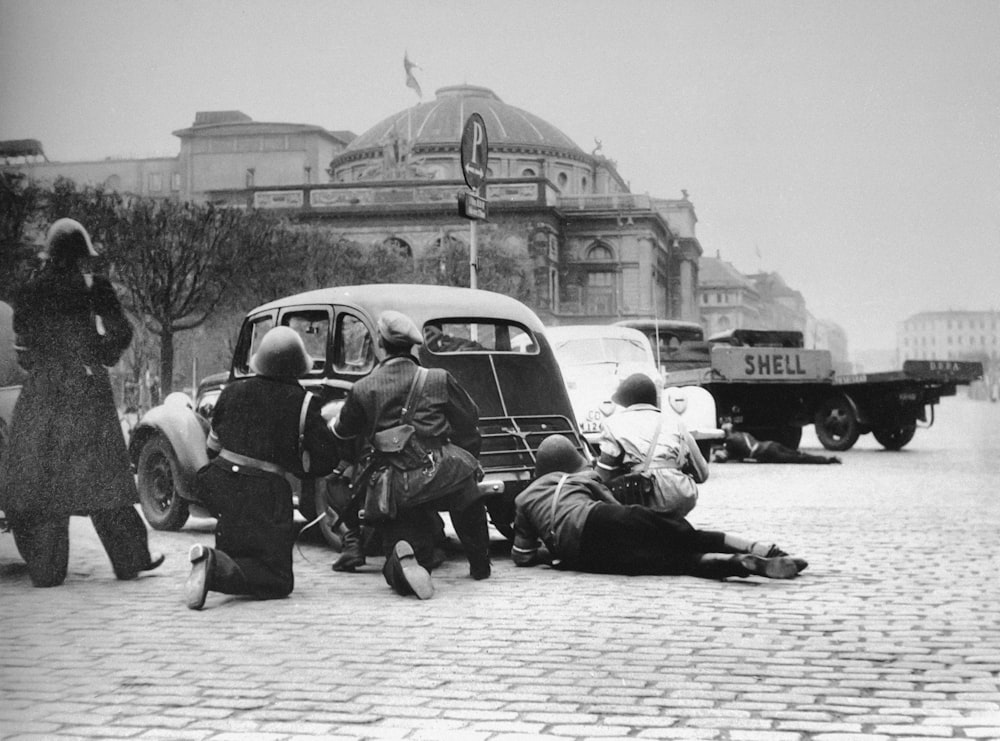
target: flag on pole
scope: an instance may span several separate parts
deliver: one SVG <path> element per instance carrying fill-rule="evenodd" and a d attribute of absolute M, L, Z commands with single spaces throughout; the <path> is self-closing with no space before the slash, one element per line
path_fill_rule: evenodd
<path fill-rule="evenodd" d="M 412 72 L 413 69 L 421 69 L 419 66 L 411 62 L 408 58 L 408 53 L 404 52 L 404 68 L 406 76 L 406 86 L 414 90 L 417 94 L 418 98 L 422 99 L 422 92 L 419 84 Z"/>

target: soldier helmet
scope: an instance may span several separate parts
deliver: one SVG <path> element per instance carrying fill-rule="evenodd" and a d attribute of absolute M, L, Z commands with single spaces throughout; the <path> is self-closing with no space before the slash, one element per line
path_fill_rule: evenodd
<path fill-rule="evenodd" d="M 250 369 L 261 376 L 279 378 L 298 378 L 306 374 L 312 366 L 312 362 L 298 333 L 286 326 L 279 326 L 271 329 L 264 335 L 256 353 L 250 359 Z"/>
<path fill-rule="evenodd" d="M 655 383 L 646 374 L 637 373 L 629 376 L 622 381 L 611 398 L 618 405 L 626 407 L 642 403 L 657 406 L 657 391 Z"/>
<path fill-rule="evenodd" d="M 87 257 L 96 258 L 98 254 L 87 231 L 80 222 L 69 218 L 61 218 L 54 222 L 47 231 L 45 256 L 55 261 L 67 263 L 74 263 L 83 258 Z"/>
<path fill-rule="evenodd" d="M 561 435 L 550 435 L 540 442 L 536 455 L 536 477 L 554 472 L 575 473 L 589 467 L 587 460 L 581 455 L 569 440 Z"/>

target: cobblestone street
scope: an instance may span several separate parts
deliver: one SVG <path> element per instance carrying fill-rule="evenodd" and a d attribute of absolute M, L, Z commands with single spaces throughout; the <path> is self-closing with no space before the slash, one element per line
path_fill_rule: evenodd
<path fill-rule="evenodd" d="M 151 532 L 151 548 L 168 553 L 164 567 L 133 582 L 117 583 L 88 520 L 73 519 L 70 576 L 61 589 L 32 589 L 9 534 L 0 536 L 0 733 L 3 739 L 96 738 L 169 739 L 486 739 L 647 738 L 753 741 L 841 741 L 1000 737 L 1000 472 L 1000 405 L 947 397 L 937 410 L 937 422 L 899 453 L 886 452 L 867 434 L 838 466 L 713 465 L 691 522 L 772 542 L 811 562 L 807 571 L 791 582 L 754 579 L 715 582 L 686 577 L 611 577 L 513 567 L 503 540 L 494 540 L 494 577 L 473 583 L 460 557 L 435 572 L 436 595 L 430 602 L 395 596 L 384 583 L 375 558 L 361 574 L 332 573 L 333 553 L 312 539 L 296 552 L 296 591 L 286 601 L 252 602 L 211 593 L 204 612 L 187 611 L 181 598 L 190 543 L 212 543 L 211 521 L 192 521 L 180 533 Z M 802 448 L 823 453 L 809 427 Z"/>

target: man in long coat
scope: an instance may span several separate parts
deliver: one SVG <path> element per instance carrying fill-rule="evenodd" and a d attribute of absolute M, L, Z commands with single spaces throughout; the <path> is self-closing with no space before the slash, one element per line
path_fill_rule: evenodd
<path fill-rule="evenodd" d="M 107 366 L 114 365 L 131 341 L 132 331 L 108 277 L 94 271 L 97 255 L 86 229 L 74 219 L 60 219 L 51 226 L 47 238 L 47 260 L 15 296 L 13 322 L 20 362 L 29 374 L 13 413 L 10 444 L 0 464 L 0 502 L 34 586 L 47 587 L 61 585 L 67 574 L 70 515 L 89 515 L 119 579 L 131 579 L 162 564 L 163 556 L 149 554 L 146 527 L 134 506 L 138 496 L 109 381 Z"/>

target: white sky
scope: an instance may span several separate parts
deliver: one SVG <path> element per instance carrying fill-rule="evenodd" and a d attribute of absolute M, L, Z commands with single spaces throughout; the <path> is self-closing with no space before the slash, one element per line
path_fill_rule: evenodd
<path fill-rule="evenodd" d="M 73 161 L 118 156 L 177 155 L 180 141 L 171 132 L 191 125 L 198 110 L 240 109 L 256 120 L 307 123 L 359 133 L 417 100 L 404 83 L 402 56 L 408 50 L 427 101 L 440 86 L 467 83 L 490 87 L 504 102 L 538 114 L 590 152 L 597 138 L 635 192 L 674 198 L 687 189 L 699 215 L 697 233 L 706 255 L 720 255 L 744 272 L 775 270 L 804 295 L 811 312 L 845 327 L 851 351 L 895 348 L 896 323 L 921 310 L 1000 308 L 1000 0 L 884 1 L 540 0 L 345 2 L 340 0 L 86 1 L 0 0 L 0 139 L 37 138 L 51 160 Z"/>

